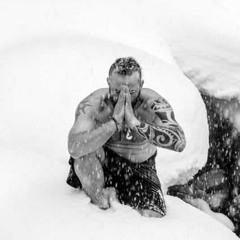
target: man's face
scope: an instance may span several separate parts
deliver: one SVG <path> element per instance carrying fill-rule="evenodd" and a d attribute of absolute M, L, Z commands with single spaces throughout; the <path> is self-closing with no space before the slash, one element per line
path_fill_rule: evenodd
<path fill-rule="evenodd" d="M 142 87 L 143 81 L 141 81 L 139 72 L 136 71 L 129 75 L 124 76 L 116 73 L 113 70 L 113 72 L 109 78 L 108 79 L 108 83 L 109 87 L 110 97 L 114 105 L 115 105 L 118 100 L 119 95 L 121 90 L 122 85 L 124 85 L 128 86 L 130 95 L 131 95 L 131 100 L 132 104 L 135 103 L 138 96 Z"/>

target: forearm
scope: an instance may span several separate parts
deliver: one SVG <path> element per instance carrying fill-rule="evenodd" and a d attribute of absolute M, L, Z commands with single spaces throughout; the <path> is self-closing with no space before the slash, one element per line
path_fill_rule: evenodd
<path fill-rule="evenodd" d="M 115 123 L 112 119 L 110 121 L 95 129 L 90 131 L 85 132 L 81 132 L 73 134 L 70 132 L 68 140 L 68 147 L 69 153 L 74 159 L 79 158 L 88 154 L 95 151 L 104 145 L 112 135 L 113 135 L 117 128 Z"/>
<path fill-rule="evenodd" d="M 136 126 L 136 130 L 138 133 L 140 135 L 146 139 L 153 144 L 159 147 L 165 148 L 179 152 L 183 151 L 186 145 L 186 142 L 184 134 L 181 128 L 177 126 L 176 127 L 162 126 L 156 127 L 146 123 L 141 122 L 140 125 Z"/>

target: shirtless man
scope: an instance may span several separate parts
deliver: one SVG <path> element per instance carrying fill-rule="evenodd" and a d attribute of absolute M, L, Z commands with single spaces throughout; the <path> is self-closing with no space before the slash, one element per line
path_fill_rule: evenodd
<path fill-rule="evenodd" d="M 186 143 L 183 131 L 175 119 L 172 108 L 166 100 L 153 90 L 142 88 L 143 84 L 141 68 L 133 58 L 129 57 L 127 58 L 120 58 L 115 61 L 110 68 L 107 80 L 109 88 L 104 88 L 97 90 L 81 101 L 77 108 L 75 116 L 75 122 L 69 133 L 68 148 L 71 157 L 69 162 L 71 166 L 68 178 L 67 183 L 76 188 L 82 188 L 91 199 L 91 201 L 102 209 L 106 209 L 110 207 L 109 190 L 112 187 L 116 190 L 117 196 L 121 203 L 130 205 L 144 216 L 157 217 L 163 217 L 166 213 L 166 208 L 162 193 L 160 181 L 157 176 L 155 165 L 155 159 L 157 152 L 157 147 L 165 148 L 179 152 L 183 151 Z"/>

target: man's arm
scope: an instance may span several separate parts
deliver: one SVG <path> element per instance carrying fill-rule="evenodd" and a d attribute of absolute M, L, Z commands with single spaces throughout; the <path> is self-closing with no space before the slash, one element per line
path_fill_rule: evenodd
<path fill-rule="evenodd" d="M 95 151 L 104 145 L 107 141 L 113 134 L 116 130 L 116 126 L 114 121 L 110 119 L 110 121 L 104 124 L 96 129 L 91 130 L 82 132 L 74 133 L 70 131 L 68 140 L 68 144 L 69 154 L 75 159 L 79 158 L 88 154 Z"/>
<path fill-rule="evenodd" d="M 179 152 L 183 151 L 186 145 L 186 142 L 183 130 L 182 129 L 175 119 L 173 110 L 168 102 L 163 98 L 155 93 L 155 97 L 148 100 L 148 109 L 155 118 L 154 123 L 152 124 L 141 122 L 134 116 L 132 121 L 133 125 L 132 127 L 137 131 L 139 135 L 146 139 L 153 144 L 159 147 L 165 148 Z"/>
<path fill-rule="evenodd" d="M 95 119 L 96 109 L 96 104 L 99 104 L 94 96 L 91 95 L 81 101 L 77 108 L 75 115 L 75 121 L 73 126 L 70 131 L 68 138 L 68 150 L 70 155 L 74 158 L 79 158 L 96 150 L 100 148 L 112 135 L 116 130 L 116 126 L 113 120 L 110 121 L 97 128 L 96 127 Z"/>
<path fill-rule="evenodd" d="M 68 149 L 69 153 L 72 157 L 76 159 L 86 155 L 95 151 L 104 145 L 117 129 L 118 128 L 117 123 L 122 123 L 123 116 L 124 112 L 124 107 L 125 95 L 122 93 L 120 93 L 119 99 L 116 105 L 112 116 L 115 120 L 111 119 L 107 122 L 96 128 L 95 118 L 98 113 L 96 106 L 100 105 L 98 101 L 102 101 L 98 97 L 94 97 L 94 94 L 81 101 L 77 108 L 75 115 L 75 121 L 73 126 L 70 131 L 68 139 Z"/>

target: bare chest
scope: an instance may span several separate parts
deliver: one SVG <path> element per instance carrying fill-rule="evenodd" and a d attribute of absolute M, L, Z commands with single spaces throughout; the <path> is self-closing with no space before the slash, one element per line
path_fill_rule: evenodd
<path fill-rule="evenodd" d="M 124 145 L 129 145 L 133 144 L 134 145 L 139 144 L 145 142 L 145 139 L 139 135 L 136 131 L 129 128 L 128 127 L 126 123 L 123 123 L 123 126 L 121 131 L 120 132 L 116 131 L 109 140 L 109 142 L 114 143 L 120 143 Z M 140 107 L 135 109 L 134 110 L 134 114 L 136 118 L 140 121 L 145 123 L 152 124 L 154 121 L 154 116 L 153 116 L 148 112 Z M 103 123 L 108 122 L 112 115 L 112 112 L 108 112 L 108 114 L 99 115 L 99 123 L 101 122 Z"/>
<path fill-rule="evenodd" d="M 133 162 L 142 162 L 149 158 L 156 150 L 156 147 L 152 145 L 135 131 L 126 126 L 125 122 L 122 129 L 120 132 L 116 131 L 110 138 L 107 142 L 106 146 L 119 155 Z M 133 109 L 135 117 L 142 122 L 152 124 L 154 121 L 154 116 L 149 112 L 141 106 L 140 107 Z M 106 109 L 100 112 L 96 118 L 96 123 L 98 127 L 105 123 L 109 121 L 114 111 L 110 109 Z"/>
<path fill-rule="evenodd" d="M 119 143 L 123 145 L 134 145 L 142 143 L 145 141 L 137 132 L 125 126 L 120 132 L 116 131 L 109 140 L 108 142 L 113 144 L 114 143 Z"/>
<path fill-rule="evenodd" d="M 117 130 L 109 140 L 113 143 L 115 142 L 119 142 L 128 144 L 135 143 L 140 143 L 144 141 L 144 139 L 137 133 L 133 130 L 127 127 L 127 126 L 124 122 L 123 126 L 122 131 L 118 132 Z M 105 123 L 109 121 L 112 116 L 114 111 L 113 107 L 108 105 L 106 102 L 102 101 L 101 105 L 97 111 L 95 119 L 96 125 L 96 127 L 98 127 Z M 154 117 L 155 117 L 148 109 L 145 105 L 140 103 L 141 104 L 136 104 L 136 105 L 133 109 L 134 115 L 139 121 L 150 124 L 154 123 Z"/>

